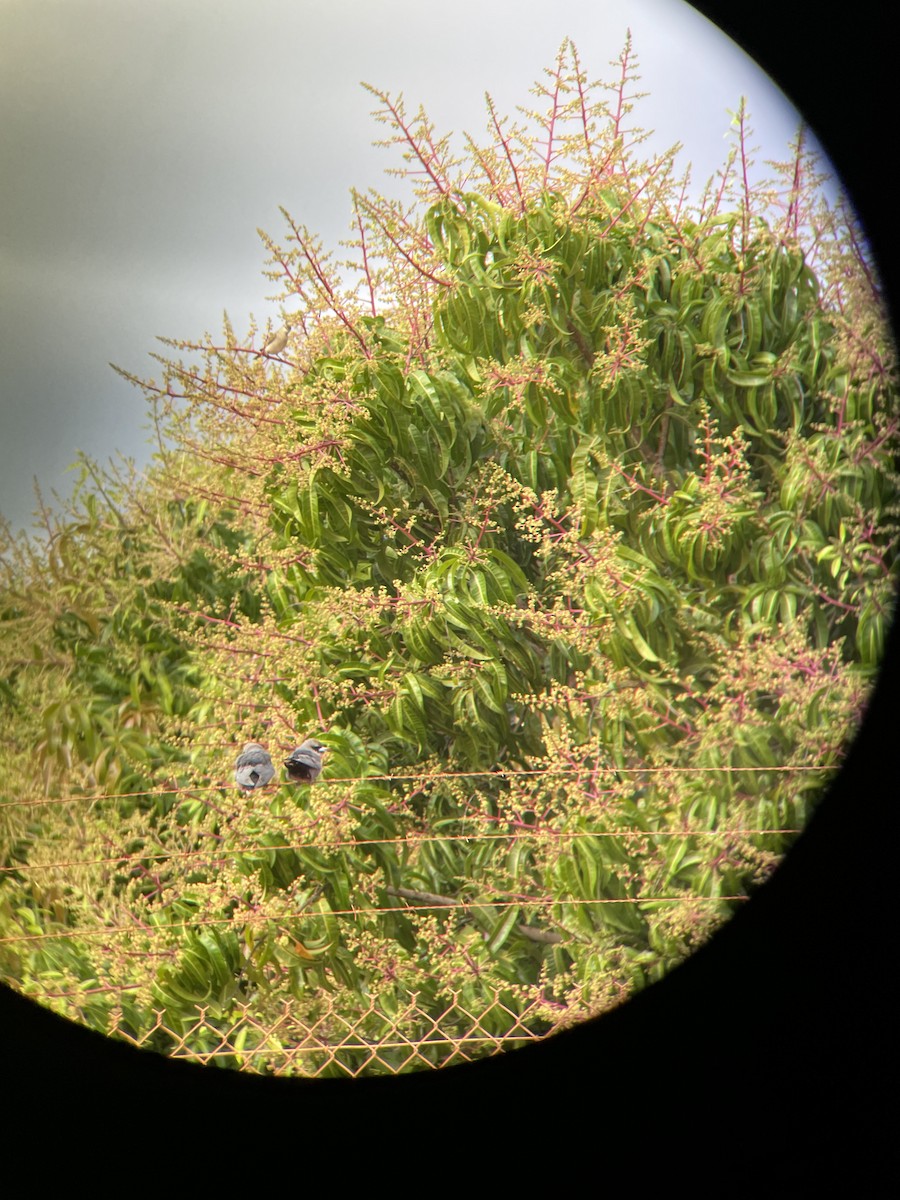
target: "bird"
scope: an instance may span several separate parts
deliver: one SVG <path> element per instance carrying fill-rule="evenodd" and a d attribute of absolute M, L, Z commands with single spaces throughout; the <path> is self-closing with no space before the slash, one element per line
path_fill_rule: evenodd
<path fill-rule="evenodd" d="M 290 326 L 285 322 L 279 329 L 269 336 L 263 346 L 262 353 L 269 355 L 279 355 L 286 347 L 290 331 Z"/>
<path fill-rule="evenodd" d="M 284 762 L 289 778 L 296 783 L 315 783 L 321 773 L 326 747 L 316 739 L 306 739 L 302 745 L 293 750 L 291 754 Z"/>
<path fill-rule="evenodd" d="M 259 743 L 247 742 L 236 762 L 235 776 L 239 789 L 246 794 L 265 786 L 274 778 L 275 769 L 269 755 Z"/>

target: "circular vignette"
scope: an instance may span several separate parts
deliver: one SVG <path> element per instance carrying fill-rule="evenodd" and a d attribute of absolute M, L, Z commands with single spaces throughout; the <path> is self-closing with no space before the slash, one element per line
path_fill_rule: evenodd
<path fill-rule="evenodd" d="M 859 744 L 863 744 L 864 741 L 863 737 L 860 737 L 858 745 Z M 762 894 L 759 899 L 758 897 L 756 902 L 762 900 Z M 560 1052 L 562 1052 L 562 1043 L 560 1043 Z M 810 834 L 815 831 L 814 830 L 810 829 Z M 823 807 L 823 812 L 824 810 L 824 805 Z M 876 240 L 877 243 L 877 237 L 875 240 Z M 859 193 L 855 193 L 853 194 L 857 194 Z M 798 853 L 798 857 L 799 859 L 799 855 Z M 842 166 L 842 164 L 839 165 Z M 799 846 L 798 849 L 799 851 Z M 787 870 L 786 873 L 787 875 Z M 416 889 L 411 889 L 414 890 Z"/>

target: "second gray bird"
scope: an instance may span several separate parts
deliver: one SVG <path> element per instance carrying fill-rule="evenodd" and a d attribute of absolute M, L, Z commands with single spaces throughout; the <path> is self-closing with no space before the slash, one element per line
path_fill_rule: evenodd
<path fill-rule="evenodd" d="M 307 739 L 302 745 L 296 748 L 284 762 L 289 777 L 293 782 L 313 784 L 317 780 L 321 772 L 326 748 L 318 739 Z"/>
<path fill-rule="evenodd" d="M 245 794 L 265 786 L 274 778 L 275 769 L 269 755 L 260 744 L 253 742 L 246 743 L 236 762 L 235 776 L 238 786 Z"/>

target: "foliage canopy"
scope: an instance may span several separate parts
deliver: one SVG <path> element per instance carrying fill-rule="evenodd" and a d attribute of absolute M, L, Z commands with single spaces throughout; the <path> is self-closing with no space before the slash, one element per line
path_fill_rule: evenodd
<path fill-rule="evenodd" d="M 839 761 L 882 653 L 895 576 L 898 418 L 893 353 L 871 264 L 846 204 L 827 205 L 801 132 L 773 181 L 750 186 L 747 116 L 737 111 L 733 155 L 696 204 L 674 174 L 674 152 L 641 161 L 642 132 L 627 126 L 637 71 L 628 43 L 614 85 L 590 84 L 568 42 L 517 125 L 488 105 L 491 140 L 457 155 L 424 116 L 374 91 L 413 188 L 408 201 L 353 194 L 353 260 L 336 263 L 287 212 L 284 245 L 263 234 L 291 339 L 278 357 L 239 343 L 226 318 L 223 340 L 172 344 L 161 382 L 144 382 L 160 441 L 156 467 L 142 480 L 100 473 L 85 459 L 82 485 L 65 515 L 46 514 L 47 544 L 9 543 L 2 612 L 5 807 L 2 970 L 17 986 L 93 1026 L 203 1053 L 218 1037 L 233 1065 L 282 1069 L 262 1027 L 338 1019 L 369 1004 L 364 1030 L 373 1045 L 394 1025 L 416 1040 L 453 997 L 498 1037 L 524 1013 L 538 1030 L 604 1010 L 687 955 L 768 875 Z M 232 787 L 231 762 L 246 739 L 286 749 L 314 732 L 332 747 L 323 781 L 306 791 L 282 786 L 245 799 Z M 376 1069 L 401 1069 L 403 1051 L 383 1050 Z M 444 1062 L 438 1042 L 419 1058 Z M 357 1062 L 348 1049 L 327 1070 Z"/>

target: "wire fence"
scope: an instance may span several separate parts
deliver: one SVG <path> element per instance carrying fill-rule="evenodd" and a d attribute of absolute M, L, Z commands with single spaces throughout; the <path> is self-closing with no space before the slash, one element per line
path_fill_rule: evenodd
<path fill-rule="evenodd" d="M 587 1005 L 557 1003 L 538 996 L 521 1002 L 494 988 L 476 1007 L 457 990 L 430 1002 L 416 992 L 397 1010 L 389 1013 L 375 1001 L 349 1009 L 344 999 L 323 994 L 310 1009 L 298 1012 L 298 1005 L 283 1003 L 277 1013 L 262 1018 L 248 1005 L 238 1005 L 225 1016 L 217 1015 L 212 1007 L 199 1007 L 193 1020 L 177 1024 L 158 1009 L 154 1024 L 135 1032 L 122 1011 L 113 1009 L 106 1034 L 139 1048 L 198 1063 L 265 1075 L 356 1078 L 362 1075 L 396 1075 L 468 1062 L 543 1041 L 555 1033 L 594 1015 Z M 47 992 L 33 998 L 51 1002 L 68 993 Z"/>

